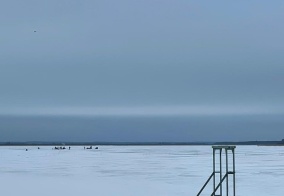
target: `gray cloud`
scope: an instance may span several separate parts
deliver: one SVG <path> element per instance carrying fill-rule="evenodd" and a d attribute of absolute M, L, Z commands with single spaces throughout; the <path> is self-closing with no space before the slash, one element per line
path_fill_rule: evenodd
<path fill-rule="evenodd" d="M 219 141 L 268 140 L 280 140 L 283 136 L 283 115 L 227 115 L 225 116 L 185 116 L 141 117 L 123 117 L 119 116 L 87 117 L 78 117 L 46 116 L 0 116 L 1 141 L 98 141 L 121 142 L 177 142 L 200 141 Z"/>

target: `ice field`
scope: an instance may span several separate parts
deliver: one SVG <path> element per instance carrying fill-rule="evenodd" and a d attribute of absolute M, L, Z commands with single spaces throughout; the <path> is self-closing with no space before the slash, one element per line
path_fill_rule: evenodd
<path fill-rule="evenodd" d="M 39 148 L 39 151 L 36 147 L 0 147 L 0 173 L 1 195 L 10 196 L 24 195 L 31 196 L 40 196 L 61 195 L 76 196 L 80 195 L 85 196 L 97 195 L 102 196 L 191 196 L 195 196 L 209 176 L 212 171 L 212 150 L 211 146 L 99 146 L 100 149 L 84 150 L 82 146 L 71 147 L 71 150 L 52 150 L 51 146 Z M 260 196 L 279 196 L 283 195 L 284 189 L 284 147 L 237 146 L 236 151 L 236 195 L 241 196 L 247 196 L 251 195 Z M 208 195 L 211 190 L 212 186 L 208 187 L 203 195 Z M 28 152 L 24 150 L 28 148 Z"/>

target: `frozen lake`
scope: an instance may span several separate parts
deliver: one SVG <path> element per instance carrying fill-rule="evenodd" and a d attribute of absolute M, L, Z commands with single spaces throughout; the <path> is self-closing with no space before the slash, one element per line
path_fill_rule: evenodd
<path fill-rule="evenodd" d="M 7 196 L 25 195 L 34 196 L 66 195 L 73 196 L 83 195 L 86 196 L 96 195 L 103 196 L 159 196 L 195 196 L 206 180 L 212 171 L 212 150 L 211 146 L 99 146 L 99 150 L 84 150 L 83 147 L 78 146 L 76 147 L 71 147 L 71 150 L 52 150 L 52 147 L 43 147 L 39 150 L 35 147 L 0 147 L 0 172 L 1 194 Z M 283 195 L 284 189 L 284 147 L 237 146 L 236 151 L 236 192 L 238 196 L 246 196 L 250 195 L 265 196 L 278 196 Z M 204 195 L 208 195 L 211 190 L 212 186 L 205 191 Z M 25 152 L 25 148 L 30 149 Z"/>

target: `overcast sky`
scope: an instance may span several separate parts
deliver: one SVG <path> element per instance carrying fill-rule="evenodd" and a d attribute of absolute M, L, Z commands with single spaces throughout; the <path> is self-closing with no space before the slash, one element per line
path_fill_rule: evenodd
<path fill-rule="evenodd" d="M 284 22 L 284 0 L 265 1 L 261 0 L 218 1 L 164 0 L 110 0 L 106 1 L 88 0 L 81 1 L 65 0 L 40 1 L 36 0 L 9 0 L 0 2 L 0 122 L 1 140 L 20 140 L 137 141 L 181 141 L 282 139 L 281 132 L 284 128 L 284 123 L 280 120 L 284 113 Z"/>

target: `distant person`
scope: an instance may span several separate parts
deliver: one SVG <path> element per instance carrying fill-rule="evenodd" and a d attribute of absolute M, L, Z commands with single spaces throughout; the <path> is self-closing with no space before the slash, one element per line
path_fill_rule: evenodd
<path fill-rule="evenodd" d="M 98 147 L 95 147 L 95 149 L 98 149 Z"/>
<path fill-rule="evenodd" d="M 71 149 L 70 145 L 69 147 L 69 151 Z"/>
<path fill-rule="evenodd" d="M 84 151 L 86 149 L 84 145 Z"/>
<path fill-rule="evenodd" d="M 37 148 L 40 149 L 40 147 Z"/>
<path fill-rule="evenodd" d="M 28 151 L 28 149 L 24 150 L 27 151 Z"/>

